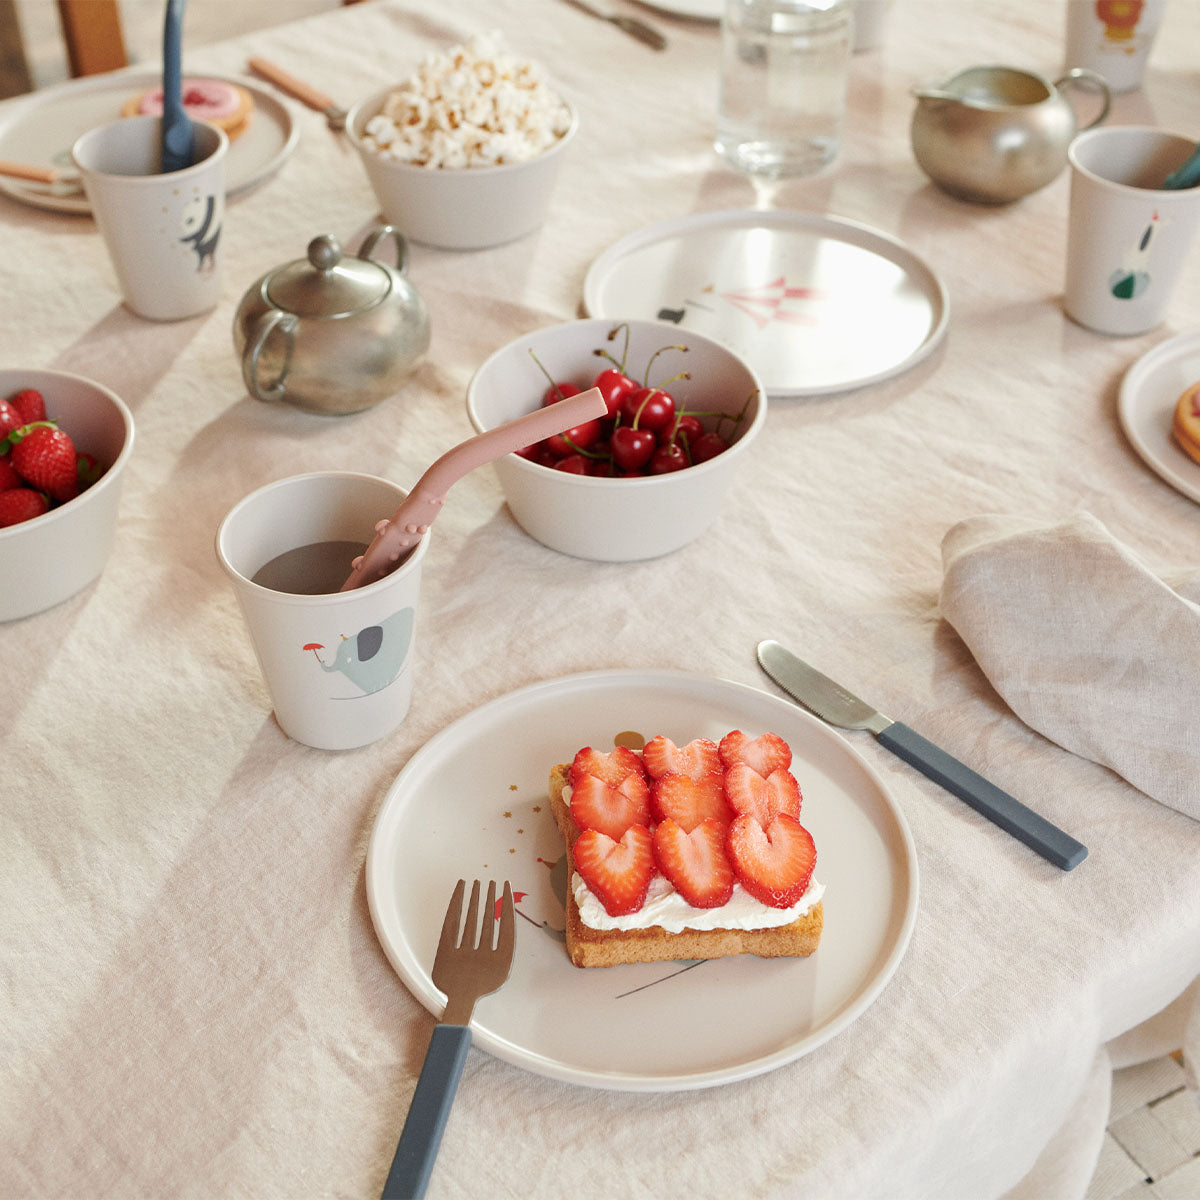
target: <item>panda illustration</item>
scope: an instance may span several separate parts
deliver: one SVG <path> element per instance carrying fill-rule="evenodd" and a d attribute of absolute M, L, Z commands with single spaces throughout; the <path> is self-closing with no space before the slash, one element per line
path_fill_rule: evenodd
<path fill-rule="evenodd" d="M 220 222 L 215 220 L 216 210 L 216 196 L 210 195 L 206 197 L 196 196 L 185 205 L 181 218 L 182 242 L 191 243 L 198 257 L 198 271 L 209 271 L 215 268 L 215 253 L 221 230 Z"/>

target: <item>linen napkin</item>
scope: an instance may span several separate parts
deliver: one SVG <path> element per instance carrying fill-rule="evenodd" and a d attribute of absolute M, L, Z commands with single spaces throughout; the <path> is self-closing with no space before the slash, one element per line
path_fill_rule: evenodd
<path fill-rule="evenodd" d="M 1194 727 L 1200 708 L 1200 569 L 1177 573 L 1174 578 L 1154 572 L 1089 513 L 1080 512 L 1057 525 L 1008 516 L 980 515 L 955 524 L 943 538 L 942 614 L 958 632 L 999 694 L 1025 723 L 1069 751 L 1109 767 L 1147 795 L 1200 821 L 1200 742 Z"/>

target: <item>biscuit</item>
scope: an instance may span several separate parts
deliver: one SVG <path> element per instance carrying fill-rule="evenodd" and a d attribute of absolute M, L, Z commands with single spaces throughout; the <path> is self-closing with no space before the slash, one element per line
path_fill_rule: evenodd
<path fill-rule="evenodd" d="M 1195 461 L 1200 462 L 1200 381 L 1185 390 L 1179 397 L 1175 407 L 1172 424 L 1172 431 L 1178 444 Z"/>
<path fill-rule="evenodd" d="M 228 81 L 204 78 L 185 78 L 182 83 L 182 99 L 185 113 L 193 119 L 205 120 L 220 127 L 231 141 L 241 135 L 248 126 L 254 103 L 253 97 L 247 89 Z M 161 86 L 156 86 L 129 98 L 122 108 L 122 116 L 149 115 L 161 115 L 163 108 Z"/>

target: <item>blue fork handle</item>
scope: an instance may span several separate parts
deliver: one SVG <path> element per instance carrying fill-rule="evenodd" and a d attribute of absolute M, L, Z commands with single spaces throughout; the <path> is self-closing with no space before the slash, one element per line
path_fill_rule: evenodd
<path fill-rule="evenodd" d="M 416 1200 L 425 1194 L 461 1074 L 471 1039 L 469 1026 L 440 1024 L 435 1027 L 401 1135 L 381 1196 L 381 1200 Z"/>
<path fill-rule="evenodd" d="M 1087 848 L 1072 837 L 929 741 L 901 722 L 894 722 L 875 736 L 883 746 L 968 804 L 991 821 L 1062 870 L 1071 870 L 1086 858 Z"/>

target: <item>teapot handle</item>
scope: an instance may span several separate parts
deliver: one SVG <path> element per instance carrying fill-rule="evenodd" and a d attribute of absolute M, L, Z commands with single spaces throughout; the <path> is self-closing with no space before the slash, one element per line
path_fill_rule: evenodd
<path fill-rule="evenodd" d="M 286 379 L 291 362 L 293 349 L 293 333 L 297 323 L 296 315 L 274 308 L 265 312 L 258 318 L 247 340 L 242 357 L 242 375 L 248 390 L 258 400 L 268 402 L 280 401 L 284 395 Z M 258 381 L 260 356 L 268 336 L 278 326 L 285 337 L 285 356 L 283 366 L 276 380 L 264 386 Z"/>
<path fill-rule="evenodd" d="M 371 260 L 373 251 L 381 239 L 386 236 L 393 237 L 396 249 L 396 269 L 403 274 L 407 266 L 408 254 L 407 242 L 398 228 L 388 223 L 377 227 L 368 234 L 361 245 L 357 255 L 360 259 Z"/>
<path fill-rule="evenodd" d="M 1090 122 L 1080 128 L 1079 132 L 1095 127 L 1104 121 L 1110 112 L 1112 100 L 1111 89 L 1106 79 L 1100 74 L 1089 69 L 1076 67 L 1069 70 L 1055 82 L 1054 87 L 1059 88 L 1066 84 L 1088 83 L 1103 96 L 1101 112 Z"/>

